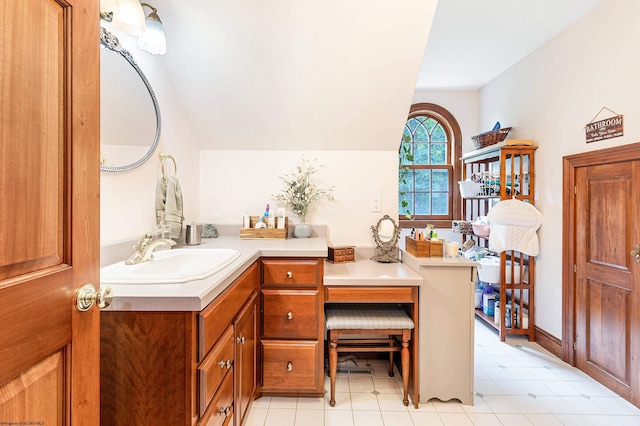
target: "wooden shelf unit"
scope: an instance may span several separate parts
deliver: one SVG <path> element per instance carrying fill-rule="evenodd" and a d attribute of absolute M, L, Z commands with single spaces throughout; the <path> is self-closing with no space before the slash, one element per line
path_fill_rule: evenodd
<path fill-rule="evenodd" d="M 463 165 L 463 179 L 471 179 L 484 181 L 482 193 L 462 200 L 462 219 L 472 222 L 479 216 L 485 216 L 491 207 L 501 200 L 514 198 L 534 204 L 535 189 L 534 156 L 537 146 L 508 145 L 504 142 L 464 154 L 461 158 Z M 500 339 L 504 341 L 507 334 L 519 334 L 528 336 L 529 341 L 535 341 L 534 305 L 535 271 L 535 258 L 513 250 L 508 250 L 500 254 L 500 284 L 499 297 L 501 313 L 504 319 L 506 302 L 510 302 L 512 307 L 511 322 L 514 326 L 506 329 L 506 321 L 501 320 L 499 325 L 495 324 L 493 316 L 486 315 L 480 310 L 476 310 L 476 316 L 489 324 L 498 330 Z M 511 267 L 506 263 L 512 259 L 520 264 L 520 283 L 506 282 L 505 267 Z M 515 327 L 515 309 L 519 310 L 519 314 L 528 313 L 528 326 L 525 330 Z M 489 247 L 489 239 L 469 234 L 462 234 L 463 243 L 472 237 L 480 247 Z M 512 270 L 511 277 L 515 276 Z"/>

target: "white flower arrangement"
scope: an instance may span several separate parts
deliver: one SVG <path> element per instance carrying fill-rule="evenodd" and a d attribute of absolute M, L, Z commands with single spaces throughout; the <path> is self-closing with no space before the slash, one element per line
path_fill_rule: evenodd
<path fill-rule="evenodd" d="M 280 202 L 287 208 L 297 215 L 304 222 L 308 209 L 311 204 L 324 198 L 330 201 L 334 201 L 333 194 L 333 188 L 325 189 L 319 187 L 311 182 L 311 177 L 317 170 L 317 159 L 310 161 L 306 159 L 302 156 L 295 170 L 285 175 L 280 177 L 285 184 L 285 188 L 278 194 L 271 196 L 276 200 Z"/>

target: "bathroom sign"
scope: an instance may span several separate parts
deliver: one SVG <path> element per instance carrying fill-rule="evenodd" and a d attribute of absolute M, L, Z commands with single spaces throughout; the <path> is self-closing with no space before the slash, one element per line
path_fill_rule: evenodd
<path fill-rule="evenodd" d="M 597 121 L 593 121 L 585 125 L 585 131 L 586 143 L 623 136 L 623 115 L 616 115 L 616 116 Z"/>

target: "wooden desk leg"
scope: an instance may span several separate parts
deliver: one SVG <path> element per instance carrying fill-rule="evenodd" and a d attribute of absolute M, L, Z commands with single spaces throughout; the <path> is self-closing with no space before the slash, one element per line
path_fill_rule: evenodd
<path fill-rule="evenodd" d="M 336 403 L 335 398 L 335 393 L 337 370 L 337 346 L 338 334 L 337 330 L 330 330 L 329 355 L 329 364 L 330 386 L 330 406 L 334 407 Z"/>
<path fill-rule="evenodd" d="M 404 391 L 403 398 L 403 402 L 405 406 L 409 406 L 408 393 L 409 382 L 410 360 L 410 352 L 408 348 L 411 337 L 411 329 L 404 329 L 402 339 L 401 359 L 402 369 L 403 391 Z"/>

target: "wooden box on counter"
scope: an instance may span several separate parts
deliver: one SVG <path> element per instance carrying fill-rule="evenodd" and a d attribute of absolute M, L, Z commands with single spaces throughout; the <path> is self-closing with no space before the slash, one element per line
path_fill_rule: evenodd
<path fill-rule="evenodd" d="M 355 261 L 355 247 L 351 246 L 341 246 L 333 247 L 329 246 L 328 249 L 328 254 L 327 261 L 333 263 L 350 262 Z"/>
<path fill-rule="evenodd" d="M 433 241 L 429 240 L 422 240 L 420 241 L 410 237 L 406 235 L 405 244 L 406 251 L 416 257 L 443 257 L 443 240 L 437 240 Z"/>
<path fill-rule="evenodd" d="M 260 216 L 250 216 L 250 228 L 240 228 L 240 239 L 286 239 L 288 234 L 288 217 L 285 217 L 284 229 L 280 229 L 274 228 L 271 229 L 265 228 L 258 229 L 254 228 L 256 223 L 258 223 Z M 276 222 L 277 224 L 277 218 L 275 218 Z"/>

